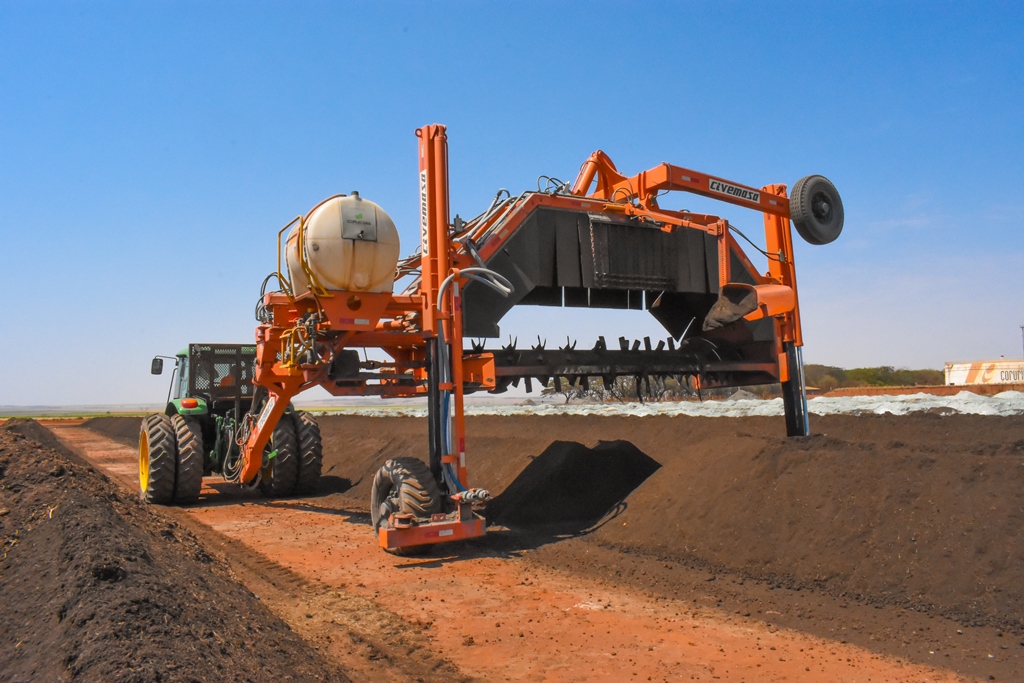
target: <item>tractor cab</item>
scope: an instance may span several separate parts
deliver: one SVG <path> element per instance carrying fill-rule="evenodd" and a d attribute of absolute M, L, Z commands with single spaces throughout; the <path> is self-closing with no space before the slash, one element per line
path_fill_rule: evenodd
<path fill-rule="evenodd" d="M 241 413 L 242 401 L 251 402 L 255 388 L 252 382 L 256 352 L 255 345 L 213 344 L 190 344 L 187 348 L 178 352 L 174 358 L 175 366 L 172 374 L 165 414 L 198 415 L 214 414 L 222 416 L 234 411 L 236 419 Z M 151 367 L 152 374 L 162 374 L 164 357 L 155 357 Z"/>

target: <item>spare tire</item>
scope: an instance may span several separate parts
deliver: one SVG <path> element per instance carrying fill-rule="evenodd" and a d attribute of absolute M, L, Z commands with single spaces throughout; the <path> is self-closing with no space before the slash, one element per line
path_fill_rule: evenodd
<path fill-rule="evenodd" d="M 794 186 L 790 199 L 790 216 L 797 231 L 806 242 L 816 245 L 828 244 L 838 238 L 842 230 L 844 222 L 844 211 L 842 201 L 837 189 L 826 177 L 818 175 L 812 175 L 799 179 Z"/>

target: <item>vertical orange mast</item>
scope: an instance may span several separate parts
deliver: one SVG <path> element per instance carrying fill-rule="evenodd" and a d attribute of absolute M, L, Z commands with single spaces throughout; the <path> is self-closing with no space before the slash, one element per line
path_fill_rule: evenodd
<path fill-rule="evenodd" d="M 421 242 L 421 291 L 423 298 L 423 313 L 422 330 L 429 336 L 436 336 L 437 330 L 436 323 L 438 315 L 437 302 L 438 289 L 450 270 L 450 248 L 448 234 L 447 139 L 445 125 L 432 124 L 416 130 L 419 143 L 420 236 Z"/>
<path fill-rule="evenodd" d="M 445 126 L 435 124 L 418 129 L 415 133 L 419 139 L 420 234 L 421 240 L 421 288 L 423 307 L 423 331 L 428 341 L 428 413 L 431 468 L 439 482 L 447 482 L 458 490 L 466 482 L 461 292 L 460 271 L 452 268 L 453 246 L 451 241 L 449 217 L 447 139 Z"/>

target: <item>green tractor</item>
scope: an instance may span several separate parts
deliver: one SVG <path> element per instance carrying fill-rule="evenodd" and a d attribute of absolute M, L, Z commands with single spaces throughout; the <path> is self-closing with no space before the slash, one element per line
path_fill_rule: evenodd
<path fill-rule="evenodd" d="M 203 476 L 219 475 L 228 481 L 238 481 L 241 465 L 238 436 L 246 421 L 259 414 L 265 399 L 253 381 L 256 350 L 255 345 L 191 344 L 174 358 L 158 356 L 152 360 L 151 374 L 162 374 L 164 357 L 176 361 L 164 414 L 150 414 L 144 418 L 140 429 L 139 456 L 140 495 L 145 502 L 157 504 L 190 503 L 199 499 Z M 322 443 L 318 424 L 312 416 L 290 406 L 275 428 L 264 455 L 258 485 L 263 494 L 272 497 L 311 493 L 318 485 L 322 468 Z"/>

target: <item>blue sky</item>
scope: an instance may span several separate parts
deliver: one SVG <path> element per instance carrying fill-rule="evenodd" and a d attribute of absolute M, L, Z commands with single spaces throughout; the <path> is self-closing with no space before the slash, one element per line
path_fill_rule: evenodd
<path fill-rule="evenodd" d="M 627 174 L 667 161 L 758 186 L 818 173 L 831 178 L 845 198 L 846 228 L 838 242 L 820 248 L 799 243 L 797 254 L 807 361 L 850 366 L 882 365 L 941 368 L 944 361 L 1020 356 L 1024 285 L 1024 10 L 1020 3 L 611 3 L 15 2 L 0 0 L 0 263 L 7 285 L 0 325 L 0 405 L 159 402 L 168 380 L 148 376 L 148 359 L 195 341 L 248 341 L 260 281 L 275 265 L 274 236 L 283 224 L 327 195 L 356 189 L 386 208 L 399 226 L 405 254 L 416 247 L 416 126 L 444 122 L 449 131 L 453 212 L 474 216 L 502 186 L 516 192 L 534 186 L 540 173 L 570 179 L 591 151 L 603 148 Z M 662 333 L 648 315 L 520 307 L 504 319 L 503 330 L 520 336 L 595 338 Z M 747 233 L 760 233 L 760 216 L 751 212 L 680 195 L 664 206 L 720 212 Z"/>

